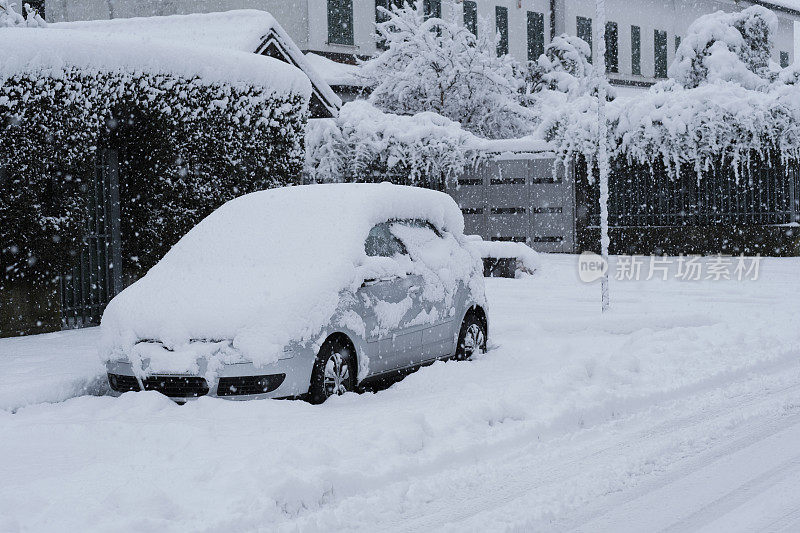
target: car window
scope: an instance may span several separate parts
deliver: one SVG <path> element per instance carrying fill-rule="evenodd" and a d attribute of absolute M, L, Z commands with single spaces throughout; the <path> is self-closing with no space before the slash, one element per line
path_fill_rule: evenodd
<path fill-rule="evenodd" d="M 433 259 L 428 256 L 438 254 L 445 258 L 451 255 L 448 247 L 452 244 L 428 222 L 423 220 L 398 220 L 392 222 L 389 229 L 394 236 L 398 238 L 408 252 L 412 260 L 426 262 Z"/>
<path fill-rule="evenodd" d="M 442 237 L 442 235 L 438 229 L 429 222 L 425 220 L 419 219 L 404 219 L 400 220 L 392 221 L 392 224 L 398 224 L 404 226 L 415 228 L 424 229 L 432 231 L 437 237 Z"/>
<path fill-rule="evenodd" d="M 401 242 L 394 236 L 390 230 L 390 222 L 385 222 L 375 226 L 371 229 L 365 242 L 365 251 L 367 256 L 374 257 L 392 257 L 396 255 L 406 255 L 407 251 Z"/>

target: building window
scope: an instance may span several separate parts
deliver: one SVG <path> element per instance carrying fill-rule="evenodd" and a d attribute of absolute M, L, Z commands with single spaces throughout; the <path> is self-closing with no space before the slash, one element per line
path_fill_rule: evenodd
<path fill-rule="evenodd" d="M 474 1 L 465 0 L 463 4 L 463 14 L 465 27 L 477 37 L 478 31 L 477 6 L 476 2 Z"/>
<path fill-rule="evenodd" d="M 328 0 L 327 7 L 328 29 L 328 43 L 350 45 L 354 45 L 353 28 L 353 15 L 352 0 Z"/>
<path fill-rule="evenodd" d="M 780 55 L 780 64 L 781 68 L 787 68 L 789 65 L 789 53 L 781 50 Z"/>
<path fill-rule="evenodd" d="M 527 57 L 529 61 L 536 61 L 544 52 L 544 16 L 542 13 L 527 11 Z"/>
<path fill-rule="evenodd" d="M 614 22 L 607 22 L 605 30 L 605 40 L 606 48 L 605 53 L 606 71 L 610 73 L 619 73 L 618 46 L 618 25 Z"/>
<path fill-rule="evenodd" d="M 499 39 L 497 43 L 497 55 L 500 56 L 508 54 L 509 49 L 508 32 L 508 11 L 506 7 L 496 6 L 495 10 L 496 14 L 496 30 L 499 35 Z"/>
<path fill-rule="evenodd" d="M 675 39 L 675 51 L 677 52 L 678 48 L 679 49 L 681 42 L 681 38 L 680 36 L 676 36 Z"/>
<path fill-rule="evenodd" d="M 592 19 L 578 16 L 577 19 L 577 37 L 583 40 L 589 45 L 590 49 L 592 48 Z M 591 64 L 592 61 L 592 53 L 591 51 L 588 59 Z"/>
<path fill-rule="evenodd" d="M 654 30 L 654 78 L 667 78 L 667 31 Z"/>
<path fill-rule="evenodd" d="M 631 71 L 633 75 L 641 75 L 641 29 L 637 26 L 631 26 Z"/>

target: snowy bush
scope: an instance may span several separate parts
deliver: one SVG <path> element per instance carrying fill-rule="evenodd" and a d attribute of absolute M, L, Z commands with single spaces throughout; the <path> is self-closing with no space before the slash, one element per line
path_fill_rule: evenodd
<path fill-rule="evenodd" d="M 92 186 L 93 167 L 99 150 L 111 147 L 119 152 L 123 247 L 126 266 L 145 270 L 154 264 L 184 233 L 221 204 L 241 194 L 293 182 L 301 171 L 306 104 L 304 95 L 276 92 L 267 88 L 238 82 L 227 84 L 173 75 L 142 72 L 64 67 L 60 69 L 31 70 L 6 77 L 0 85 L 0 138 L 4 139 L 0 157 L 0 241 L 5 283 L 22 278 L 49 280 L 61 273 L 81 242 L 87 215 L 86 202 Z"/>
<path fill-rule="evenodd" d="M 426 112 L 405 116 L 382 112 L 368 102 L 359 100 L 344 104 L 337 119 L 314 120 L 310 122 L 306 139 L 306 175 L 313 182 L 360 182 L 383 181 L 441 189 L 445 180 L 454 178 L 479 156 L 474 148 L 477 138 L 461 128 L 459 124 L 434 113 Z"/>
<path fill-rule="evenodd" d="M 388 20 L 377 25 L 378 37 L 386 43 L 386 50 L 362 64 L 361 76 L 365 84 L 372 90 L 369 100 L 376 107 L 385 112 L 406 115 L 431 111 L 458 122 L 468 131 L 485 138 L 508 138 L 530 133 L 535 117 L 532 112 L 520 105 L 520 90 L 522 86 L 518 66 L 507 56 L 497 57 L 495 44 L 489 36 L 494 34 L 489 31 L 478 32 L 483 36 L 477 38 L 457 20 L 461 8 L 453 7 L 453 18 L 448 20 L 425 16 L 422 0 L 392 8 L 392 12 L 383 10 Z"/>
<path fill-rule="evenodd" d="M 796 126 L 800 118 L 800 87 L 791 85 L 774 85 L 767 91 L 750 90 L 736 83 L 719 81 L 688 90 L 674 80 L 668 80 L 655 86 L 641 96 L 616 100 L 607 104 L 606 114 L 609 125 L 607 140 L 611 156 L 639 165 L 663 165 L 673 176 L 683 164 L 691 164 L 700 178 L 706 170 L 719 165 L 733 165 L 736 170 L 766 160 L 778 153 L 785 160 L 800 160 L 800 133 Z M 539 134 L 552 142 L 560 159 L 566 161 L 579 154 L 592 162 L 596 153 L 598 131 L 597 98 L 584 96 L 571 101 L 542 123 Z"/>
<path fill-rule="evenodd" d="M 588 59 L 591 54 L 591 48 L 587 43 L 578 37 L 563 34 L 554 38 L 552 42 L 546 47 L 545 52 L 538 60 L 529 63 L 526 80 L 528 92 L 535 93 L 545 89 L 567 93 L 579 93 L 585 90 L 586 80 L 592 75 L 592 67 Z"/>
<path fill-rule="evenodd" d="M 659 83 L 640 96 L 613 101 L 607 105 L 608 141 L 613 158 L 637 165 L 662 166 L 672 175 L 679 173 L 682 166 L 693 167 L 699 178 L 712 167 L 732 164 L 737 177 L 742 169 L 756 165 L 770 165 L 769 159 L 777 156 L 786 161 L 800 159 L 800 134 L 796 126 L 800 117 L 800 91 L 798 69 L 790 67 L 776 74 L 770 62 L 773 34 L 777 20 L 773 13 L 761 7 L 752 7 L 736 13 L 716 13 L 702 17 L 692 24 L 678 51 L 670 72 L 674 78 Z M 564 98 L 561 104 L 551 106 L 555 111 L 544 115 L 537 134 L 555 143 L 560 159 L 567 161 L 577 154 L 592 162 L 596 153 L 598 129 L 596 98 L 584 95 L 577 98 Z"/>
<path fill-rule="evenodd" d="M 740 12 L 726 13 L 721 11 L 698 18 L 689 28 L 676 53 L 676 58 L 670 70 L 673 78 L 687 88 L 693 88 L 705 83 L 717 81 L 733 81 L 747 88 L 759 88 L 765 84 L 770 72 L 770 54 L 773 47 L 773 38 L 778 22 L 776 15 L 772 11 L 760 6 L 753 6 Z"/>
<path fill-rule="evenodd" d="M 0 28 L 9 27 L 45 27 L 46 23 L 36 11 L 28 4 L 24 4 L 24 9 L 25 15 L 19 13 L 15 10 L 16 4 L 8 0 L 0 0 Z"/>

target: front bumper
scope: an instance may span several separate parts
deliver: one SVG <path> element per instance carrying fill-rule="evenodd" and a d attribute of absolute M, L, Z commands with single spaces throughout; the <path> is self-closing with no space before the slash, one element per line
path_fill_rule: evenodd
<path fill-rule="evenodd" d="M 140 380 L 136 376 L 130 362 L 124 361 L 110 362 L 106 364 L 109 382 L 112 389 L 118 392 L 139 391 L 144 384 L 144 390 L 155 390 L 177 401 L 184 401 L 206 395 L 234 400 L 240 400 L 295 397 L 305 395 L 308 391 L 313 363 L 313 359 L 297 355 L 289 359 L 283 359 L 269 365 L 258 367 L 251 363 L 226 364 L 210 379 L 206 376 L 192 374 L 170 373 L 160 373 L 148 375 Z"/>

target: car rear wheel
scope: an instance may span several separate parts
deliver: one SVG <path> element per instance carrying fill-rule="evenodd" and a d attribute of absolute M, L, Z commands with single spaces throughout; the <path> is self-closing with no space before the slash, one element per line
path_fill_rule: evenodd
<path fill-rule="evenodd" d="M 354 391 L 356 382 L 354 356 L 349 348 L 341 342 L 334 340 L 325 343 L 320 350 L 314 365 L 309 392 L 310 403 L 318 404 L 322 403 L 331 396 L 344 394 L 346 392 Z"/>
<path fill-rule="evenodd" d="M 466 360 L 476 353 L 486 353 L 486 338 L 487 340 L 486 327 L 482 322 L 474 313 L 469 313 L 465 318 L 460 331 L 455 359 L 458 360 Z"/>

